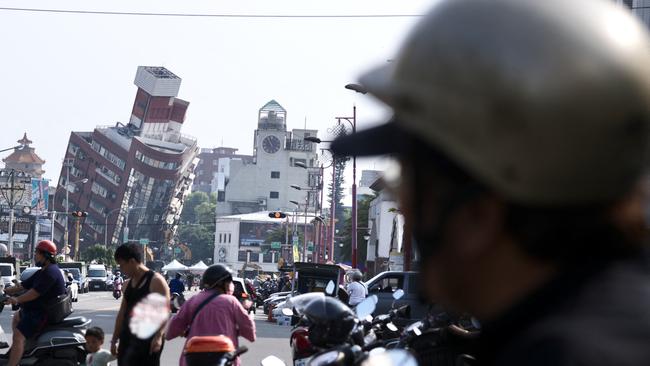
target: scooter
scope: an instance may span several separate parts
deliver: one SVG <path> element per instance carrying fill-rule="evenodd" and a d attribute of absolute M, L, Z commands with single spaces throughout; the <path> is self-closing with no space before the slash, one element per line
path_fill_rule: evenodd
<path fill-rule="evenodd" d="M 113 296 L 115 299 L 119 299 L 121 297 L 122 293 L 122 283 L 114 283 Z"/>
<path fill-rule="evenodd" d="M 87 354 L 85 347 L 85 332 L 92 320 L 81 317 L 69 317 L 58 323 L 47 325 L 38 335 L 26 340 L 24 352 L 19 365 L 51 366 L 74 366 L 84 362 Z M 0 314 L 5 307 L 4 303 L 8 297 L 4 293 L 0 297 Z M 5 355 L 0 355 L 0 366 L 7 365 L 9 352 Z"/>
<path fill-rule="evenodd" d="M 231 340 L 222 334 L 217 336 L 198 336 L 190 338 L 186 344 L 184 352 L 186 364 L 189 366 L 232 366 L 235 362 L 238 356 L 248 351 L 247 346 L 242 346 L 235 348 Z"/>

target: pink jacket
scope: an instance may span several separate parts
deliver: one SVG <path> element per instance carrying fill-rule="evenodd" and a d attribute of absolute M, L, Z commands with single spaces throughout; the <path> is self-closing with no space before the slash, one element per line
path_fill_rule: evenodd
<path fill-rule="evenodd" d="M 201 336 L 224 335 L 230 338 L 236 347 L 238 346 L 238 336 L 242 336 L 252 342 L 256 340 L 255 329 L 255 323 L 237 299 L 233 295 L 222 294 L 213 299 L 201 309 L 195 318 L 196 309 L 212 292 L 204 291 L 187 300 L 170 322 L 166 334 L 166 339 L 170 340 L 183 334 L 192 321 L 192 327 L 188 339 L 194 336 Z M 181 354 L 179 365 L 186 366 L 185 359 Z M 235 365 L 239 365 L 238 359 Z"/>

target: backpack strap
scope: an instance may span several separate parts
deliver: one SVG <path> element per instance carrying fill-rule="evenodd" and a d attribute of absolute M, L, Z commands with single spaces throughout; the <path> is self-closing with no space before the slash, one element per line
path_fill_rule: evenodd
<path fill-rule="evenodd" d="M 214 299 L 216 297 L 220 295 L 216 290 L 213 294 L 212 294 L 202 302 L 199 305 L 195 311 L 193 317 L 192 316 L 192 321 L 188 326 L 185 332 L 185 336 L 189 335 L 192 325 L 197 316 L 201 309 Z"/>

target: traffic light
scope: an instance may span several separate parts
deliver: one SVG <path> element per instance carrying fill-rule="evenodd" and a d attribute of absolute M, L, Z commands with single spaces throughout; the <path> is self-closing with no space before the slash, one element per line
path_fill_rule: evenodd
<path fill-rule="evenodd" d="M 273 212 L 269 212 L 269 217 L 272 218 L 280 219 L 281 218 L 285 218 L 287 217 L 286 213 L 279 211 L 275 211 Z"/>
<path fill-rule="evenodd" d="M 87 217 L 88 213 L 84 211 L 73 211 L 72 214 L 73 218 L 74 217 L 80 218 Z"/>

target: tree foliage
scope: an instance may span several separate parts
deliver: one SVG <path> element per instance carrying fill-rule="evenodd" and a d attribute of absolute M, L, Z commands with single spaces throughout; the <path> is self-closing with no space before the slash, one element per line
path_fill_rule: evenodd
<path fill-rule="evenodd" d="M 88 263 L 94 261 L 113 267 L 116 265 L 114 258 L 114 252 L 112 248 L 108 247 L 108 248 L 101 244 L 94 244 L 81 253 L 83 260 Z"/>
<path fill-rule="evenodd" d="M 367 254 L 367 244 L 364 236 L 368 234 L 368 229 L 358 229 L 368 227 L 369 210 L 371 201 L 376 198 L 376 194 L 372 196 L 363 196 L 363 198 L 358 201 L 357 208 L 357 265 L 360 266 L 361 264 L 365 265 Z M 352 256 L 352 218 L 350 214 L 346 219 L 342 232 L 342 240 L 343 246 L 340 253 L 342 262 L 351 262 Z"/>
<path fill-rule="evenodd" d="M 209 195 L 203 192 L 194 192 L 187 197 L 184 204 L 178 231 L 178 241 L 187 245 L 192 252 L 192 260 L 202 260 L 213 257 L 214 249 L 214 240 L 216 217 L 216 194 Z"/>

